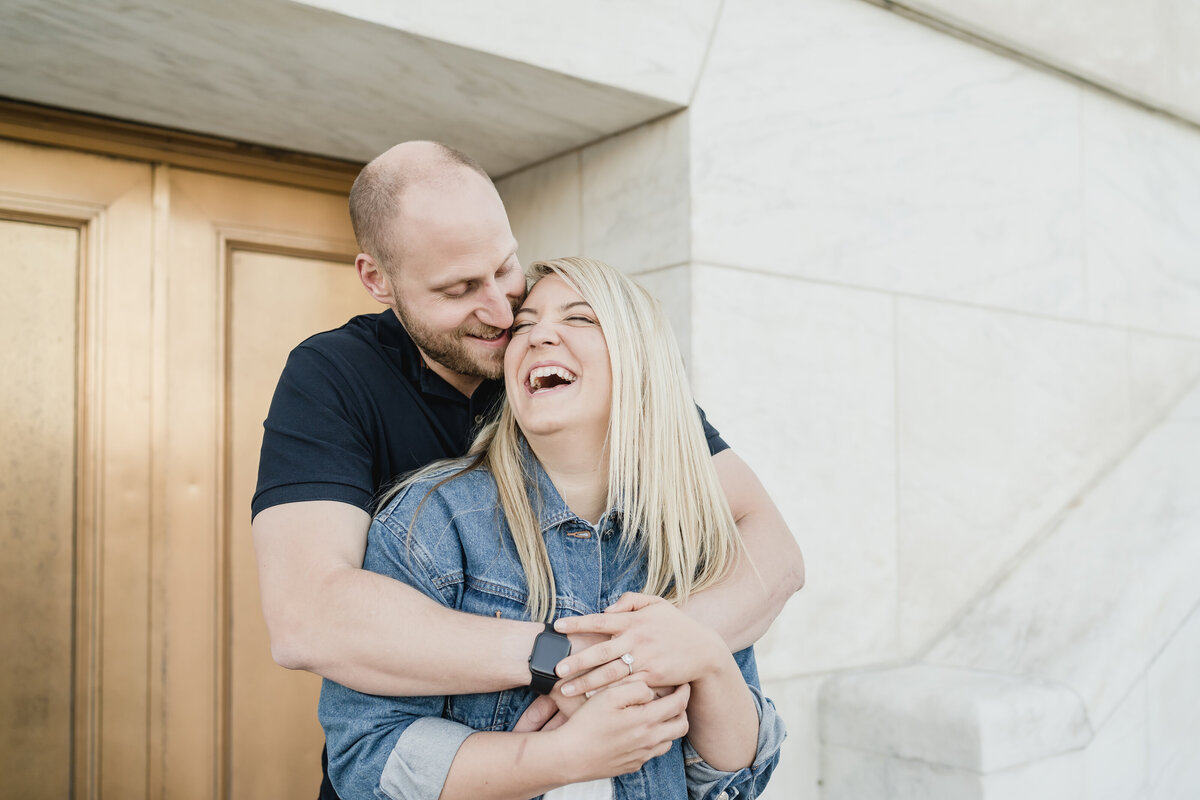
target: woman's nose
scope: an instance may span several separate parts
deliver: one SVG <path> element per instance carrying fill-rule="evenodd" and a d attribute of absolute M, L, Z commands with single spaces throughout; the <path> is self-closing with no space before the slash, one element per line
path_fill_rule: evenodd
<path fill-rule="evenodd" d="M 558 344 L 559 338 L 555 326 L 545 321 L 540 321 L 534 325 L 530 332 L 530 343 L 535 346 L 542 345 L 549 345 Z"/>

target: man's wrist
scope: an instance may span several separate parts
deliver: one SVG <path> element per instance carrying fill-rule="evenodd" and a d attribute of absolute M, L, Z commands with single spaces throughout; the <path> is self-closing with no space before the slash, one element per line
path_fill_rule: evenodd
<path fill-rule="evenodd" d="M 536 637 L 545 629 L 542 623 L 519 621 L 504 621 L 512 626 L 512 630 L 504 638 L 504 651 L 497 666 L 503 674 L 505 684 L 510 688 L 527 687 L 530 682 L 529 659 Z"/>

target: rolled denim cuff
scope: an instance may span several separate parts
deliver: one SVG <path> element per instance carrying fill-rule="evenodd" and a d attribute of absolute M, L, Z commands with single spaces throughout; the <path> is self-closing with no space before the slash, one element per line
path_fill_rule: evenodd
<path fill-rule="evenodd" d="M 379 786 L 383 795 L 394 800 L 437 800 L 442 791 L 452 763 L 460 746 L 475 730 L 459 723 L 439 717 L 421 717 L 408 726 L 398 740 L 387 760 L 382 773 Z"/>
<path fill-rule="evenodd" d="M 686 780 L 689 800 L 711 800 L 723 795 L 730 800 L 743 797 L 750 799 L 757 797 L 764 787 L 777 762 L 782 743 L 786 737 L 786 728 L 773 703 L 754 686 L 748 686 L 754 699 L 759 718 L 759 725 L 756 752 L 751 766 L 732 772 L 718 770 L 706 763 L 687 739 L 683 740 Z"/>

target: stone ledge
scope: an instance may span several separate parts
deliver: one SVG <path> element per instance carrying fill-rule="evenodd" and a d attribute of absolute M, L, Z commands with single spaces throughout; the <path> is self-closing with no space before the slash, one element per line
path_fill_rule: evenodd
<path fill-rule="evenodd" d="M 821 738 L 824 745 L 843 746 L 891 757 L 909 759 L 981 773 L 989 773 L 1084 748 L 1094 735 L 1080 696 L 1067 687 L 1045 681 L 921 664 L 902 668 L 835 676 L 823 685 L 820 697 Z"/>

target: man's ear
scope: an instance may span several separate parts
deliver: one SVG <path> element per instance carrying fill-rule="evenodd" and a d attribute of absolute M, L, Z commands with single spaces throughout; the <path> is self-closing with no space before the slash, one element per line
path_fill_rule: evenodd
<path fill-rule="evenodd" d="M 360 253 L 356 256 L 355 264 L 360 280 L 367 291 L 376 301 L 388 306 L 394 306 L 394 294 L 390 280 L 380 264 L 370 255 L 365 253 Z"/>

